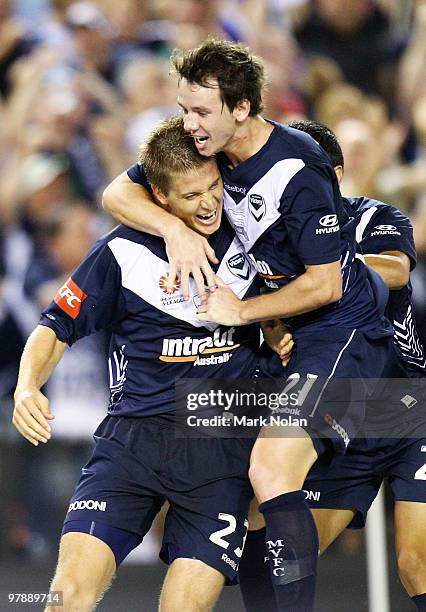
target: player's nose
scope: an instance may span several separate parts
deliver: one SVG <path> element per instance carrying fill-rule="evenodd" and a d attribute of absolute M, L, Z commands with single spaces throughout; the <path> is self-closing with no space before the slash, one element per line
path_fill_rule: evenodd
<path fill-rule="evenodd" d="M 199 122 L 197 120 L 196 116 L 193 114 L 188 113 L 188 114 L 184 116 L 184 127 L 185 131 L 192 133 L 195 133 L 199 126 Z"/>
<path fill-rule="evenodd" d="M 211 212 L 217 208 L 217 198 L 215 198 L 214 194 L 210 192 L 204 192 L 201 196 L 201 201 L 200 203 L 202 208 L 207 212 Z"/>

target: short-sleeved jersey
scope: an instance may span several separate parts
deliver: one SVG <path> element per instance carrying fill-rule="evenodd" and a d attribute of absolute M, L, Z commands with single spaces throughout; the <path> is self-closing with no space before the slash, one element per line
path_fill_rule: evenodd
<path fill-rule="evenodd" d="M 52 328 L 60 340 L 70 345 L 80 338 L 102 329 L 111 330 L 109 354 L 110 414 L 143 416 L 174 411 L 175 380 L 180 377 L 203 378 L 226 378 L 251 377 L 256 370 L 259 335 L 257 326 L 235 328 L 202 322 L 197 319 L 197 307 L 200 303 L 194 281 L 190 279 L 190 300 L 184 301 L 180 289 L 180 281 L 170 282 L 167 276 L 169 267 L 163 239 L 122 226 L 118 227 L 97 242 L 82 263 L 60 289 L 54 300 L 42 314 L 41 324 Z M 238 239 L 225 219 L 219 230 L 209 240 L 221 260 L 216 272 L 239 297 L 244 297 L 256 275 Z"/>
<path fill-rule="evenodd" d="M 356 238 L 364 253 L 378 254 L 387 251 L 401 251 L 409 257 L 411 271 L 416 265 L 416 251 L 413 236 L 413 229 L 409 219 L 397 209 L 380 201 L 363 197 L 344 198 L 345 204 L 349 205 L 348 211 L 353 214 L 356 222 Z M 401 352 L 406 366 L 409 371 L 426 375 L 426 361 L 423 347 L 417 332 L 412 305 L 412 287 L 410 282 L 400 290 L 391 290 L 386 309 L 386 315 L 394 326 L 394 339 Z"/>
<path fill-rule="evenodd" d="M 335 173 L 326 154 L 309 135 L 273 122 L 274 128 L 266 144 L 253 156 L 232 168 L 223 152 L 217 156 L 225 187 L 225 210 L 230 221 L 268 289 L 276 290 L 304 273 L 307 265 L 324 264 L 341 260 L 343 295 L 340 301 L 291 319 L 292 326 L 300 332 L 336 327 L 369 330 L 381 328 L 381 317 L 377 301 L 372 296 L 372 290 L 365 266 L 356 255 L 355 227 L 343 205 Z"/>

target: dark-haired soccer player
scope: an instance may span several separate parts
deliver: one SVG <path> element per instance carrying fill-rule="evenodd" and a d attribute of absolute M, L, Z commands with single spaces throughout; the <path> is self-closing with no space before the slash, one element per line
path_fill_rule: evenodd
<path fill-rule="evenodd" d="M 367 512 L 377 493 L 383 478 L 387 478 L 395 501 L 395 539 L 399 574 L 402 582 L 419 610 L 426 611 L 426 440 L 425 436 L 426 362 L 423 346 L 417 332 L 411 298 L 410 271 L 416 266 L 416 253 L 411 222 L 399 210 L 382 202 L 364 197 L 353 197 L 343 199 L 356 221 L 356 238 L 362 249 L 366 262 L 384 278 L 390 290 L 385 313 L 394 326 L 394 340 L 400 351 L 406 372 L 412 383 L 398 390 L 397 382 L 390 381 L 389 389 L 382 389 L 380 401 L 376 400 L 371 409 L 387 408 L 386 404 L 399 402 L 404 412 L 394 431 L 395 439 L 390 428 L 387 437 L 373 438 L 371 431 L 368 438 L 355 440 L 350 446 L 339 468 L 328 474 L 315 471 L 305 484 L 305 488 L 320 491 L 320 499 L 309 499 L 320 534 L 322 552 L 346 526 L 357 528 L 364 526 Z M 291 127 L 307 132 L 322 146 L 329 156 L 340 181 L 344 170 L 344 158 L 336 136 L 326 127 L 313 121 L 290 122 Z M 416 403 L 422 411 L 410 416 Z M 386 432 L 386 424 L 382 419 L 381 429 Z M 421 433 L 416 438 L 416 429 Z"/>
<path fill-rule="evenodd" d="M 41 316 L 40 324 L 30 336 L 23 355 L 16 392 L 13 422 L 22 435 L 35 445 L 50 440 L 51 428 L 48 422 L 52 418 L 47 399 L 40 391 L 64 352 L 65 345 L 103 328 L 112 331 L 109 352 L 110 400 L 108 415 L 95 432 L 96 450 L 83 470 L 65 518 L 57 568 L 51 589 L 64 592 L 64 605 L 47 609 L 91 611 L 110 583 L 117 567 L 131 550 L 140 543 L 165 500 L 169 500 L 161 556 L 170 566 L 162 591 L 160 610 L 210 611 L 226 580 L 235 580 L 247 526 L 247 511 L 252 492 L 247 474 L 253 441 L 246 439 L 176 439 L 174 426 L 175 378 L 251 378 L 258 366 L 258 334 L 254 328 L 200 323 L 197 317 L 195 282 L 190 284 L 191 301 L 184 301 L 179 282 L 170 276 L 164 240 L 121 225 L 99 240 Z M 154 131 L 145 144 L 142 155 L 144 166 L 159 204 L 207 238 L 222 260 L 215 273 L 243 298 L 256 274 L 226 218 L 222 221 L 223 185 L 215 160 L 199 155 L 190 136 L 184 131 L 182 119 L 169 120 Z"/>
<path fill-rule="evenodd" d="M 250 477 L 266 523 L 266 536 L 272 578 L 279 610 L 305 611 L 313 610 L 318 549 L 318 534 L 302 489 L 307 474 L 318 458 L 327 462 L 344 451 L 364 419 L 364 386 L 341 385 L 338 400 L 328 409 L 329 392 L 337 393 L 337 379 L 380 378 L 395 358 L 390 329 L 383 323 L 379 306 L 381 287 L 370 286 L 365 266 L 356 256 L 355 236 L 342 202 L 334 170 L 322 148 L 306 135 L 262 118 L 263 65 L 244 46 L 225 41 L 209 39 L 198 48 L 174 55 L 173 63 L 178 75 L 178 102 L 183 112 L 185 129 L 192 135 L 198 151 L 205 156 L 216 154 L 224 182 L 226 214 L 254 264 L 269 293 L 242 302 L 222 285 L 209 293 L 207 301 L 199 307 L 199 319 L 237 326 L 256 321 L 284 318 L 292 322 L 297 348 L 287 368 L 288 384 L 300 397 L 300 417 L 307 419 L 308 427 L 278 432 L 268 429 L 256 442 L 251 458 Z M 174 221 L 164 215 L 159 219 L 144 192 L 131 180 L 144 183 L 133 168 L 116 179 L 105 193 L 105 203 L 116 216 L 132 225 L 163 236 L 170 247 L 170 235 L 181 236 Z M 205 258 L 198 269 L 184 256 L 183 278 L 190 268 L 199 286 L 207 264 Z M 180 251 L 196 250 L 189 235 L 177 240 Z M 209 287 L 216 283 L 206 274 Z"/>
<path fill-rule="evenodd" d="M 426 611 L 426 443 L 425 432 L 426 362 L 423 348 L 416 329 L 411 300 L 410 270 L 416 266 L 416 254 L 411 223 L 399 210 L 382 202 L 365 197 L 343 198 L 350 213 L 355 216 L 357 241 L 362 248 L 366 262 L 383 277 L 390 290 L 385 313 L 394 325 L 394 340 L 400 350 L 406 374 L 411 380 L 411 385 L 404 379 L 402 389 L 396 381 L 387 381 L 387 387 L 380 389 L 380 397 L 371 402 L 369 418 L 379 411 L 378 433 L 364 430 L 366 437 L 352 440 L 343 459 L 336 468 L 326 472 L 320 465 L 313 467 L 303 486 L 318 529 L 321 554 L 335 540 L 345 527 L 360 528 L 364 526 L 367 513 L 384 478 L 388 479 L 395 503 L 395 538 L 399 575 L 408 593 L 419 610 Z M 240 568 L 240 584 L 246 609 L 251 612 L 272 612 L 276 609 L 268 571 L 265 565 L 264 534 L 261 517 L 252 513 L 249 524 L 255 524 L 255 531 L 249 531 Z M 324 125 L 308 120 L 292 121 L 289 126 L 309 134 L 319 143 L 329 156 L 340 182 L 343 176 L 344 162 L 342 150 L 334 133 Z M 397 407 L 399 417 L 392 426 L 383 418 L 386 409 L 392 404 Z M 413 408 L 417 403 L 420 409 L 413 414 Z"/>

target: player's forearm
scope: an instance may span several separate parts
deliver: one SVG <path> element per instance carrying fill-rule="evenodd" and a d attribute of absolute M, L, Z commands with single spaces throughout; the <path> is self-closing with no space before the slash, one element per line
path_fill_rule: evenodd
<path fill-rule="evenodd" d="M 50 376 L 53 370 L 62 357 L 66 345 L 57 338 L 53 330 L 40 324 L 32 333 L 28 339 L 24 349 L 20 364 L 19 375 L 15 395 L 24 389 L 35 387 L 39 389 L 43 386 Z"/>
<path fill-rule="evenodd" d="M 153 201 L 147 190 L 141 185 L 132 181 L 127 175 L 127 173 L 122 173 L 113 182 L 108 185 L 103 194 L 102 205 L 118 222 L 135 229 L 166 238 L 168 235 L 172 234 L 175 228 L 182 223 L 178 218 L 172 215 L 163 209 Z"/>
<path fill-rule="evenodd" d="M 339 262 L 335 262 L 332 269 L 328 268 L 328 274 L 317 274 L 318 270 L 314 271 L 310 268 L 302 275 L 284 287 L 273 293 L 265 294 L 252 299 L 246 300 L 241 303 L 241 319 L 246 324 L 276 318 L 288 318 L 306 313 L 339 300 L 342 295 L 342 282 Z M 318 269 L 323 266 L 313 266 Z"/>
<path fill-rule="evenodd" d="M 398 256 L 379 254 L 368 254 L 364 256 L 366 264 L 375 270 L 383 278 L 390 290 L 395 290 L 400 289 L 406 285 L 409 280 L 410 266 L 408 257 L 406 256 L 406 261 L 402 258 Z"/>

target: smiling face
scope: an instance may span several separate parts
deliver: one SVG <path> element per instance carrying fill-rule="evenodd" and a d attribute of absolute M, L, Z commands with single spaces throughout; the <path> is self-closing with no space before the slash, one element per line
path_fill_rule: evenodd
<path fill-rule="evenodd" d="M 183 77 L 179 82 L 177 101 L 183 112 L 184 126 L 185 130 L 193 136 L 197 150 L 202 156 L 211 156 L 220 151 L 226 151 L 235 135 L 238 120 L 244 119 L 246 115 L 246 110 L 237 105 L 232 112 L 221 99 L 219 87 L 215 79 L 211 79 L 211 87 L 205 87 L 188 81 Z"/>
<path fill-rule="evenodd" d="M 183 174 L 171 174 L 170 186 L 167 197 L 154 188 L 155 193 L 158 199 L 167 210 L 184 221 L 187 226 L 205 236 L 213 234 L 219 227 L 222 215 L 223 199 L 223 185 L 217 165 L 214 160 L 210 160 L 195 169 Z"/>

